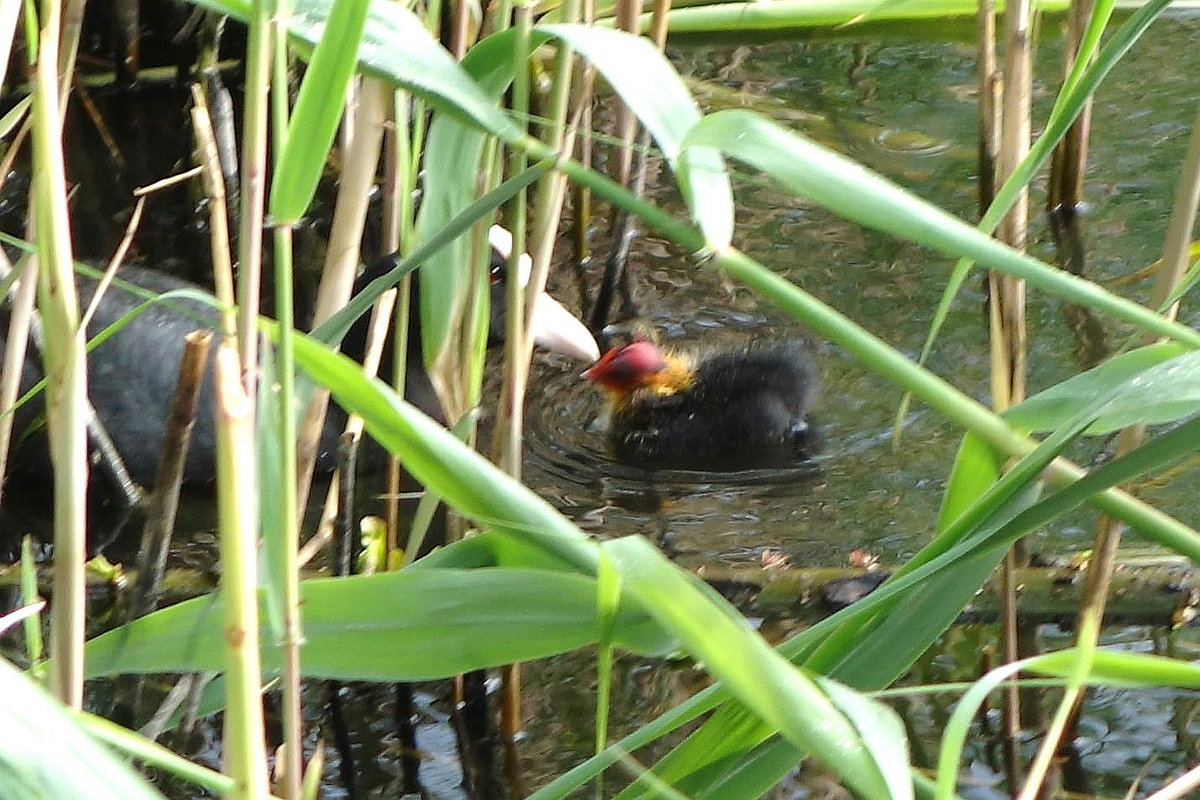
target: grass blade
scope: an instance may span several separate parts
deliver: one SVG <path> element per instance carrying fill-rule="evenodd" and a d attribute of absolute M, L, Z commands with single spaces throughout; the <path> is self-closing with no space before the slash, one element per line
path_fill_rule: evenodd
<path fill-rule="evenodd" d="M 839 693 L 837 697 L 853 707 L 853 716 L 848 716 L 826 687 L 792 666 L 745 624 L 745 620 L 711 589 L 667 560 L 653 545 L 640 538 L 629 537 L 604 544 L 630 593 L 665 627 L 684 641 L 686 648 L 767 724 L 832 767 L 860 795 L 871 798 L 911 798 L 911 784 L 906 775 L 898 782 L 893 766 L 896 758 L 907 765 L 906 743 L 898 720 L 884 705 L 865 706 Z M 869 715 L 875 738 L 870 746 L 864 742 L 860 726 Z M 885 764 L 877 758 L 886 753 Z"/>

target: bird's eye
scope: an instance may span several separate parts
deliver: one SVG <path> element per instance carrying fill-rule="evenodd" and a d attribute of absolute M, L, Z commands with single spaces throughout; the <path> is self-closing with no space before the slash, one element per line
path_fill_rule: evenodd
<path fill-rule="evenodd" d="M 505 277 L 507 269 L 507 263 L 506 258 L 499 252 L 494 247 L 491 251 L 491 258 L 489 268 L 490 282 L 494 285 L 503 281 Z"/>

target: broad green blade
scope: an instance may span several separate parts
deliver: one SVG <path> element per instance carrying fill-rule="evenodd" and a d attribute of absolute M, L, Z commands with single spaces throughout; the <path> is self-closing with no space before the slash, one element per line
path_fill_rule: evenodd
<path fill-rule="evenodd" d="M 32 798 L 95 798 L 99 800 L 148 800 L 162 796 L 127 765 L 124 760 L 85 734 L 60 703 L 4 659 L 0 659 L 0 729 L 5 732 L 0 738 L 0 800 L 28 800 Z"/>
<path fill-rule="evenodd" d="M 641 537 L 629 537 L 603 544 L 627 588 L 664 627 L 682 640 L 689 652 L 768 725 L 836 771 L 846 783 L 865 798 L 911 798 L 911 785 L 906 769 L 897 781 L 895 763 L 907 764 L 907 746 L 900 723 L 888 707 L 839 693 L 836 702 L 825 686 L 787 662 L 757 634 L 727 602 L 697 578 L 671 563 L 663 554 Z M 862 725 L 874 728 L 871 744 L 863 740 Z M 849 716 L 841 706 L 843 701 L 853 710 Z"/>
<path fill-rule="evenodd" d="M 714 147 L 760 170 L 789 189 L 816 202 L 852 221 L 955 256 L 967 256 L 990 268 L 1024 279 L 1032 286 L 1077 303 L 1111 314 L 1162 336 L 1200 348 L 1200 332 L 1165 319 L 1149 309 L 1115 295 L 1093 283 L 1064 272 L 1002 244 L 945 211 L 921 199 L 862 166 L 756 113 L 729 109 L 706 116 L 688 136 L 688 143 Z"/>
<path fill-rule="evenodd" d="M 275 223 L 289 225 L 298 221 L 309 208 L 341 118 L 349 85 L 357 65 L 358 53 L 370 0 L 335 0 L 325 19 L 315 22 L 297 8 L 297 19 L 312 23 L 306 33 L 317 42 L 301 85 L 296 105 L 290 120 L 283 150 L 279 157 L 270 192 L 269 209 Z"/>
<path fill-rule="evenodd" d="M 457 509 L 484 527 L 498 526 L 524 535 L 525 539 L 588 574 L 594 574 L 598 557 L 595 543 L 544 500 L 461 442 L 449 431 L 396 395 L 394 390 L 379 380 L 366 378 L 358 364 L 293 331 L 296 363 L 319 383 L 329 388 L 337 402 L 346 410 L 362 417 L 372 438 L 400 459 L 408 472 Z M 280 335 L 278 327 L 266 321 L 262 324 L 272 337 Z"/>
<path fill-rule="evenodd" d="M 1099 394 L 1118 384 L 1130 381 L 1130 389 L 1108 405 L 1086 432 L 1092 435 L 1102 435 L 1135 424 L 1162 424 L 1200 413 L 1200 353 L 1189 351 L 1174 342 L 1149 346 L 1116 356 L 1097 367 L 1080 374 L 1037 394 L 1005 412 L 1003 416 L 1017 427 L 1040 432 L 1058 427 L 1094 401 Z"/>
<path fill-rule="evenodd" d="M 699 109 L 676 70 L 648 39 L 613 30 L 582 25 L 539 25 L 535 30 L 563 40 L 594 66 L 653 136 L 678 179 L 682 193 L 692 214 L 713 249 L 729 245 L 732 237 L 734 212 L 731 186 L 722 158 L 716 150 L 702 147 L 683 151 L 684 136 L 700 118 Z"/>
<path fill-rule="evenodd" d="M 310 580 L 301 585 L 302 620 L 306 636 L 300 655 L 305 676 L 348 680 L 409 681 L 440 678 L 472 670 L 549 656 L 596 642 L 598 637 L 595 580 L 578 574 L 514 568 L 483 569 L 409 569 L 372 575 Z M 87 676 L 130 673 L 222 670 L 224 638 L 220 600 L 212 594 L 169 607 L 93 639 L 87 646 Z M 614 619 L 613 634 L 621 646 L 640 652 L 661 653 L 672 644 L 646 616 L 624 604 Z M 262 656 L 265 671 L 279 671 L 282 657 L 278 648 L 266 647 Z"/>

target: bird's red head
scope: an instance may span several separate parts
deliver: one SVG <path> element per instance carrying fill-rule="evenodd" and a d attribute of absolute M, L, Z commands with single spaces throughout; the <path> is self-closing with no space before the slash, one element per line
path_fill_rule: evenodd
<path fill-rule="evenodd" d="M 654 344 L 648 341 L 636 341 L 629 344 L 611 349 L 595 364 L 582 374 L 592 382 L 608 390 L 619 394 L 631 392 L 653 383 L 656 376 L 667 368 L 668 364 L 663 355 Z"/>

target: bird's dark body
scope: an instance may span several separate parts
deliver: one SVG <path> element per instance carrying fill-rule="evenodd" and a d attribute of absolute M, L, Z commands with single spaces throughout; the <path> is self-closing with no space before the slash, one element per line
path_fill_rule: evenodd
<path fill-rule="evenodd" d="M 715 354 L 697 362 L 690 385 L 668 394 L 653 388 L 637 390 L 626 403 L 615 409 L 609 433 L 616 456 L 623 461 L 650 466 L 709 469 L 751 468 L 797 461 L 809 454 L 815 442 L 807 418 L 816 383 L 815 371 L 800 344 L 783 344 Z"/>
<path fill-rule="evenodd" d="M 96 414 L 120 455 L 132 479 L 143 485 L 152 485 L 184 346 L 184 336 L 192 330 L 217 328 L 217 313 L 204 301 L 180 297 L 149 306 L 91 352 L 88 361 L 88 395 Z M 208 484 L 215 479 L 216 447 L 212 362 L 216 348 L 212 347 L 184 469 L 184 483 Z M 14 422 L 14 451 L 11 462 L 12 472 L 25 478 L 48 479 L 51 469 L 44 427 L 40 423 L 43 407 L 40 395 L 17 410 Z M 144 302 L 142 297 L 116 285 L 109 287 L 88 326 L 87 337 L 93 338 Z M 118 272 L 119 279 L 158 294 L 180 290 L 203 291 L 192 283 L 153 270 L 127 267 Z M 406 399 L 442 422 L 442 411 L 424 369 L 412 367 L 406 385 Z M 321 439 L 317 469 L 327 473 L 335 466 L 337 441 L 347 416 L 332 404 Z M 367 314 L 346 336 L 346 354 L 361 359 Z M 24 393 L 42 377 L 37 357 L 25 359 L 21 389 Z M 92 278 L 77 277 L 81 308 L 90 304 L 97 284 Z M 419 340 L 408 349 L 415 362 L 420 356 Z M 368 274 L 358 282 L 363 285 L 376 275 Z M 0 350 L 4 345 L 4 332 L 0 330 Z M 7 314 L 0 321 L 7 326 Z"/>
<path fill-rule="evenodd" d="M 152 484 L 187 333 L 198 328 L 217 329 L 217 314 L 209 304 L 199 299 L 175 298 L 149 306 L 91 352 L 88 359 L 88 395 L 97 415 L 134 481 L 146 485 Z M 12 474 L 43 480 L 51 474 L 44 426 L 39 424 L 43 405 L 40 395 L 17 410 L 15 417 Z M 215 479 L 216 444 L 211 360 L 216 356 L 214 346 L 183 473 L 185 483 L 209 483 Z M 404 399 L 444 425 L 446 416 L 422 362 L 421 328 L 415 302 L 409 328 Z M 88 326 L 87 337 L 93 338 L 144 302 L 142 297 L 116 283 L 108 288 Z M 158 294 L 180 290 L 203 291 L 192 283 L 150 269 L 124 267 L 118 274 L 120 280 Z M 320 441 L 317 470 L 329 473 L 335 466 L 338 439 L 346 421 L 346 413 L 331 403 Z M 504 280 L 493 280 L 489 321 L 489 345 L 504 341 Z M 360 362 L 364 355 L 370 314 L 364 314 L 346 331 L 341 352 Z M 355 294 L 396 266 L 394 254 L 369 264 L 354 284 Z M 26 392 L 42 377 L 39 357 L 25 358 L 21 389 Z M 89 304 L 97 286 L 95 279 L 79 276 L 76 281 L 82 307 Z M 493 247 L 492 266 L 493 278 L 502 278 L 508 260 Z M 360 453 L 360 465 L 366 459 L 372 467 L 382 462 L 380 449 L 368 447 Z M 393 360 L 390 335 L 384 345 L 381 374 L 387 372 Z M 0 313 L 0 351 L 6 346 L 7 311 Z M 409 284 L 414 299 L 419 295 L 417 274 Z M 562 339 L 549 347 L 568 344 Z"/>

